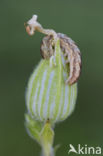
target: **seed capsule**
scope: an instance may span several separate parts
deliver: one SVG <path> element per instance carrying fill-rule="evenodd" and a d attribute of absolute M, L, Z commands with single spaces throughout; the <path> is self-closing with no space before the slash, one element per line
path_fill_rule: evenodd
<path fill-rule="evenodd" d="M 37 120 L 43 122 L 49 120 L 54 123 L 57 122 L 61 121 L 65 119 L 71 114 L 74 109 L 75 103 L 76 103 L 77 91 L 77 84 L 71 85 L 65 84 L 65 80 L 67 79 L 68 75 L 68 68 L 69 68 L 65 61 L 65 58 L 62 51 L 61 52 L 60 44 L 60 40 L 59 40 L 55 43 L 54 47 L 55 55 L 54 54 L 55 60 L 55 67 L 50 57 L 50 59 L 45 59 L 41 60 L 41 61 L 37 67 L 34 71 L 30 78 L 27 89 L 26 96 L 26 102 L 29 113 L 30 114 Z"/>
<path fill-rule="evenodd" d="M 27 23 L 28 25 L 26 29 L 29 33 L 30 35 L 35 33 L 35 31 L 38 31 L 46 35 L 48 35 L 43 38 L 41 46 L 41 53 L 43 58 L 32 74 L 29 80 L 29 81 L 26 94 L 26 102 L 28 111 L 30 116 L 41 122 L 45 122 L 48 120 L 53 123 L 64 120 L 65 119 L 73 112 L 75 106 L 77 94 L 77 83 L 76 83 L 80 75 L 81 65 L 81 57 L 79 49 L 71 39 L 65 35 L 60 33 L 56 33 L 54 30 L 48 29 L 44 29 L 41 25 L 41 24 L 37 22 L 37 16 L 33 15 L 32 19 L 30 19 Z"/>

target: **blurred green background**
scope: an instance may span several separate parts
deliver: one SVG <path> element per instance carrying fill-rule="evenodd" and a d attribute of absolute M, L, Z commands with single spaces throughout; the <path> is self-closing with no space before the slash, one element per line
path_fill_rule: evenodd
<path fill-rule="evenodd" d="M 83 63 L 82 66 L 82 73 L 81 77 L 79 81 L 79 87 L 77 103 L 75 111 L 67 120 L 61 123 L 56 125 L 55 130 L 56 134 L 55 139 L 55 144 L 61 143 L 61 147 L 56 154 L 59 156 L 68 156 L 68 151 L 70 143 L 77 147 L 78 144 L 92 146 L 101 146 L 103 149 L 103 0 L 34 0 L 0 0 L 0 69 L 1 67 L 0 74 L 0 156 L 39 156 L 40 152 L 40 148 L 27 134 L 24 125 L 24 114 L 26 110 L 25 103 L 25 91 L 28 79 L 34 68 L 41 58 L 40 53 L 40 43 L 43 36 L 39 33 L 37 33 L 32 37 L 28 36 L 25 30 L 24 26 L 24 22 L 28 21 L 32 16 L 33 14 L 37 14 L 39 17 L 38 21 L 46 28 L 52 28 L 58 32 L 66 34 L 74 40 L 75 40 L 77 44 L 81 50 Z"/>

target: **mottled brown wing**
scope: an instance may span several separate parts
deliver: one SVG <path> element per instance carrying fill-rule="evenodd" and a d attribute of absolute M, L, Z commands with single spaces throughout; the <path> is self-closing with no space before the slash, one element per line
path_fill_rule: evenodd
<path fill-rule="evenodd" d="M 75 83 L 75 81 L 76 83 L 79 77 L 80 77 L 81 69 L 81 54 L 79 48 L 78 48 L 73 40 L 65 35 L 60 33 L 58 33 L 58 37 L 60 38 L 60 44 L 61 48 L 65 54 L 63 55 L 68 58 L 67 59 L 66 63 L 69 63 L 70 69 L 70 71 L 68 79 L 67 78 L 66 83 L 69 83 L 71 85 Z"/>

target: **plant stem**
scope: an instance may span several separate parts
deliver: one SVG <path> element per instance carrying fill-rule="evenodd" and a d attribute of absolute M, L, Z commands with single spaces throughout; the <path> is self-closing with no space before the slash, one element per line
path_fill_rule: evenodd
<path fill-rule="evenodd" d="M 43 156 L 54 156 L 54 150 L 52 146 L 53 146 L 54 134 L 54 132 L 52 128 L 51 129 L 51 125 L 49 121 L 47 121 L 43 128 L 41 132 L 41 137 L 40 135 L 41 141 L 41 143 Z"/>

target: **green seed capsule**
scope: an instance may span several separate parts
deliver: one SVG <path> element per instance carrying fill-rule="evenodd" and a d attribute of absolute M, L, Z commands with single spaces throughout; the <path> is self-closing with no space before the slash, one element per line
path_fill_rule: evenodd
<path fill-rule="evenodd" d="M 76 83 L 72 85 L 66 84 L 65 82 L 68 77 L 68 73 L 69 67 L 66 63 L 66 60 L 62 51 L 61 52 L 60 44 L 60 40 L 58 39 L 55 44 L 55 51 L 54 55 L 49 58 L 51 59 L 42 59 L 39 64 L 33 72 L 29 80 L 29 81 L 26 94 L 26 103 L 29 114 L 31 114 L 32 117 L 39 121 L 44 122 L 48 120 L 48 119 L 53 123 L 55 123 L 66 119 L 73 111 L 75 106 L 77 94 L 77 83 Z"/>

